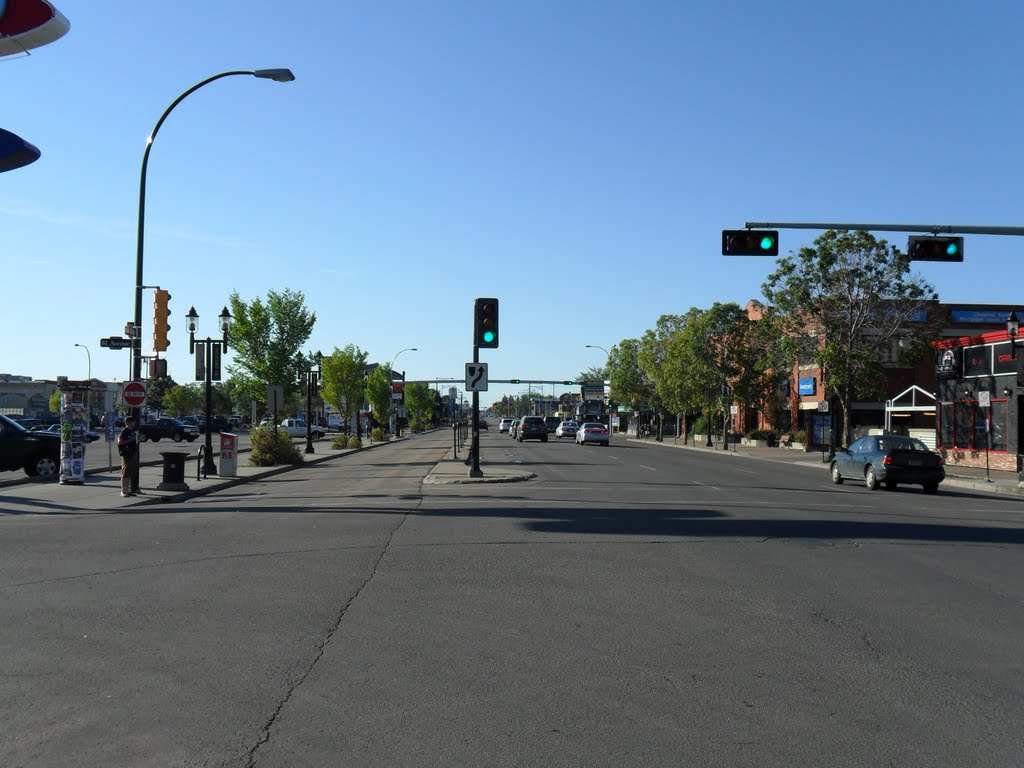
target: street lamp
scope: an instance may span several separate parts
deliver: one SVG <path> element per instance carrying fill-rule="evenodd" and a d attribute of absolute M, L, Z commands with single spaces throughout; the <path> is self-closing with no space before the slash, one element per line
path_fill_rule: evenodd
<path fill-rule="evenodd" d="M 407 348 L 399 351 L 393 358 L 389 367 L 389 374 L 392 378 L 393 382 L 394 363 L 401 354 L 406 351 L 418 351 L 418 348 Z M 396 411 L 394 415 L 395 422 L 391 430 L 394 435 L 398 438 L 398 415 Z M 400 402 L 404 403 L 404 388 L 405 374 L 403 370 L 402 375 L 402 398 Z"/>
<path fill-rule="evenodd" d="M 315 453 L 312 441 L 312 400 L 318 391 L 318 383 L 321 373 L 321 368 L 323 356 L 321 352 L 317 351 L 310 359 L 310 366 L 306 371 L 306 398 L 307 402 L 306 417 L 306 424 L 307 430 L 305 454 L 311 454 Z"/>
<path fill-rule="evenodd" d="M 155 138 L 163 123 L 170 113 L 179 103 L 196 90 L 214 81 L 228 76 L 247 75 L 279 82 L 288 82 L 296 79 L 289 69 L 262 69 L 228 71 L 210 77 L 197 83 L 178 96 L 167 108 L 160 117 L 147 140 L 141 167 L 138 215 L 135 294 L 131 352 L 132 360 L 132 378 L 139 381 L 142 377 L 142 338 L 141 333 L 142 319 L 143 265 L 146 178 L 149 155 Z M 138 408 L 133 408 L 133 415 L 138 416 Z"/>
<path fill-rule="evenodd" d="M 88 367 L 87 370 L 88 371 L 87 376 L 89 383 L 89 397 L 87 407 L 89 416 L 90 428 L 92 424 L 92 387 L 91 364 L 91 354 L 89 348 L 86 346 L 81 344 L 75 343 L 74 346 L 79 347 L 85 350 L 87 354 Z"/>
<path fill-rule="evenodd" d="M 1012 359 L 1016 359 L 1017 338 L 1019 333 L 1019 321 L 1015 311 L 1011 311 L 1007 318 L 1006 322 L 1008 335 L 1011 343 Z"/>
<path fill-rule="evenodd" d="M 219 316 L 219 325 L 222 335 L 221 339 L 206 338 L 197 342 L 195 336 L 198 326 L 199 316 L 193 305 L 186 317 L 190 343 L 190 354 L 196 354 L 196 381 L 205 380 L 205 451 L 203 469 L 205 475 L 218 475 L 212 454 L 212 380 L 221 380 L 221 353 L 228 351 L 228 335 L 232 318 L 225 306 Z M 200 347 L 197 354 L 196 346 Z"/>

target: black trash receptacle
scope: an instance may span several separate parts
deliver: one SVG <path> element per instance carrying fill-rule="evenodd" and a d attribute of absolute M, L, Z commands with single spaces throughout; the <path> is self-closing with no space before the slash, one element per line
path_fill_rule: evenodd
<path fill-rule="evenodd" d="M 188 456 L 188 452 L 172 451 L 160 452 L 163 460 L 162 471 L 162 482 L 157 486 L 157 490 L 180 491 L 189 491 L 189 486 L 184 482 L 186 461 Z"/>

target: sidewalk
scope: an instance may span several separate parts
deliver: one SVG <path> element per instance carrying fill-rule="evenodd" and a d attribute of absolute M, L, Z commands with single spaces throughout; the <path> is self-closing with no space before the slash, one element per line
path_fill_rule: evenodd
<path fill-rule="evenodd" d="M 1024 488 L 1020 487 L 1019 475 L 1014 472 L 991 470 L 989 474 L 992 482 L 986 482 L 984 469 L 946 465 L 946 479 L 939 487 L 954 487 L 989 493 L 1003 494 L 1024 498 Z M 753 447 L 729 443 L 728 456 L 781 462 L 828 471 L 829 465 L 820 451 L 810 452 L 779 447 L 771 448 Z M 644 444 L 652 446 L 713 453 L 726 456 L 719 443 L 713 448 L 680 443 L 669 437 L 660 442 L 650 439 L 640 439 L 616 433 L 617 438 L 626 437 L 628 442 Z"/>
<path fill-rule="evenodd" d="M 188 456 L 185 468 L 185 480 L 188 490 L 161 491 L 157 489 L 163 478 L 162 461 L 144 462 L 140 469 L 141 495 L 120 497 L 120 467 L 111 467 L 104 471 L 91 471 L 80 485 L 26 478 L 24 482 L 0 487 L 0 514 L 66 514 L 126 510 L 136 507 L 165 503 L 179 502 L 241 484 L 324 462 L 345 454 L 369 450 L 380 446 L 402 442 L 406 437 L 384 443 L 365 443 L 362 449 L 333 449 L 329 439 L 314 443 L 316 453 L 305 455 L 302 464 L 256 467 L 248 465 L 248 451 L 240 451 L 236 477 L 211 476 L 197 480 L 198 457 L 194 454 Z"/>

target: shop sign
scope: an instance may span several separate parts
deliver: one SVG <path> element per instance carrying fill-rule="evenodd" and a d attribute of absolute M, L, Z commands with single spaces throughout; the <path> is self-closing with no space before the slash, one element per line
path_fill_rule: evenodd
<path fill-rule="evenodd" d="M 939 354 L 936 370 L 937 378 L 943 379 L 956 378 L 958 375 L 957 355 L 955 350 L 951 349 L 946 349 Z"/>
<path fill-rule="evenodd" d="M 798 384 L 798 394 L 802 396 L 805 395 L 816 395 L 816 384 L 817 380 L 813 377 L 808 378 L 800 378 Z"/>

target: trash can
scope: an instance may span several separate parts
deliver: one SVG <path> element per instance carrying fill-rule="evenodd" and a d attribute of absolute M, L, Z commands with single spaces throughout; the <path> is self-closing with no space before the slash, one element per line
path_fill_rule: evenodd
<path fill-rule="evenodd" d="M 219 453 L 220 459 L 219 475 L 222 477 L 237 477 L 237 434 L 221 432 L 220 437 Z"/>
<path fill-rule="evenodd" d="M 169 451 L 160 453 L 163 459 L 162 472 L 162 482 L 157 486 L 157 490 L 178 491 L 188 491 L 189 487 L 184 480 L 185 468 L 188 452 Z"/>

